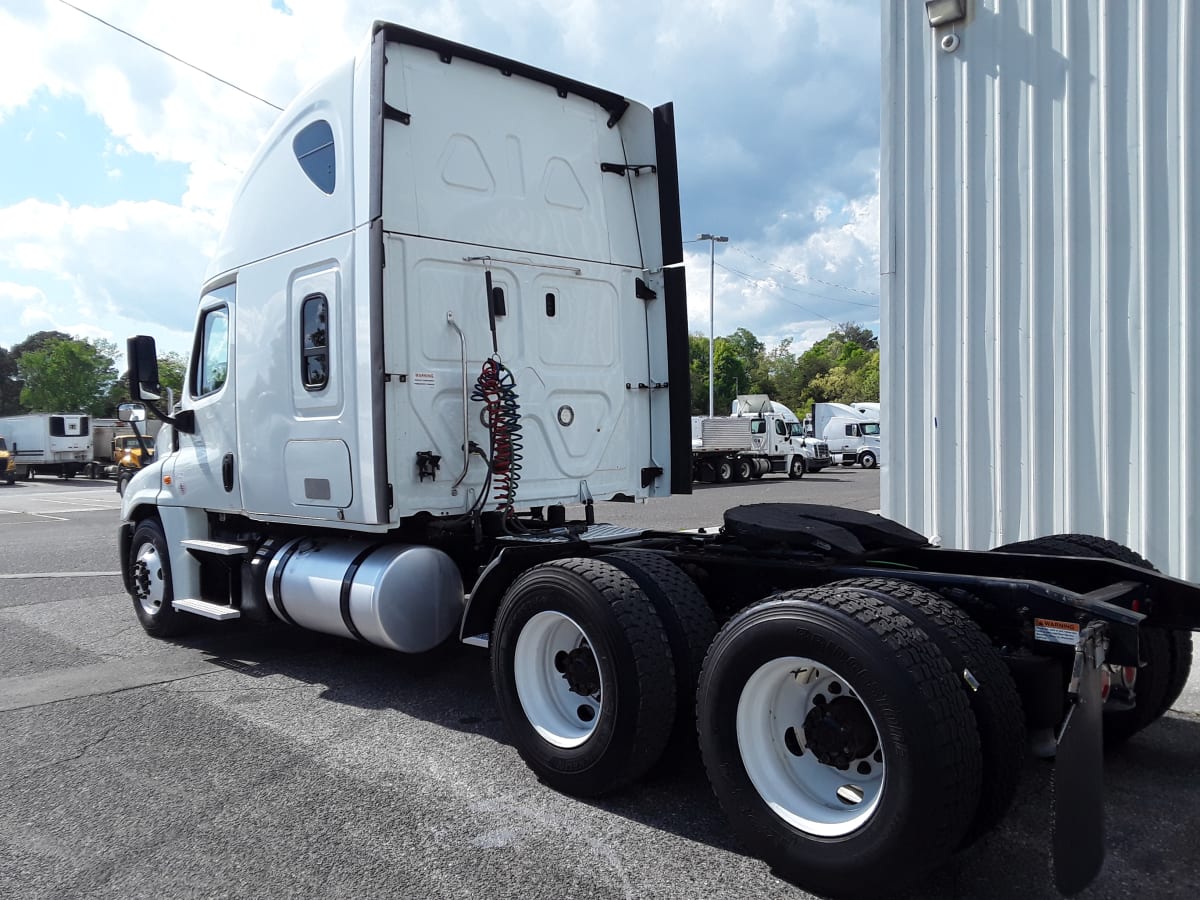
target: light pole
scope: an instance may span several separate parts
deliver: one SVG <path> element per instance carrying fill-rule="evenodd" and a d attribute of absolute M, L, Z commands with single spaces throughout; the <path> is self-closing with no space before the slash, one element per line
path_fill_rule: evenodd
<path fill-rule="evenodd" d="M 714 234 L 705 233 L 698 235 L 696 241 L 710 241 L 710 329 L 709 352 L 709 417 L 714 417 L 714 307 L 715 243 L 723 243 L 728 242 L 728 237 Z"/>

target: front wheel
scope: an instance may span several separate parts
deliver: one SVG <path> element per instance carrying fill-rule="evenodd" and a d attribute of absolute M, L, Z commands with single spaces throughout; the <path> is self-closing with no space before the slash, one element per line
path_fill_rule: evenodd
<path fill-rule="evenodd" d="M 855 590 L 802 589 L 781 594 L 736 615 L 716 637 L 705 661 L 698 692 L 698 730 L 705 767 L 713 790 L 741 842 L 800 887 L 819 894 L 876 896 L 894 892 L 943 862 L 961 842 L 978 805 L 981 774 L 980 741 L 968 702 L 947 659 L 922 629 L 878 597 Z"/>
<path fill-rule="evenodd" d="M 676 683 L 670 643 L 654 605 L 632 577 L 606 561 L 595 559 L 564 559 L 537 566 L 516 579 L 503 598 L 493 627 L 492 672 L 500 712 L 519 754 L 541 780 L 560 791 L 581 796 L 597 796 L 625 786 L 643 775 L 661 758 L 675 721 Z"/>
<path fill-rule="evenodd" d="M 788 477 L 793 480 L 802 478 L 806 471 L 805 461 L 803 457 L 795 456 L 790 463 L 788 473 Z"/>
<path fill-rule="evenodd" d="M 860 455 L 860 464 L 865 469 L 874 469 L 877 465 L 877 460 L 876 456 L 873 452 L 867 451 Z"/>
<path fill-rule="evenodd" d="M 135 611 L 141 625 L 148 634 L 162 638 L 176 636 L 191 630 L 196 621 L 195 616 L 177 611 L 173 606 L 173 589 L 167 543 L 160 524 L 154 519 L 145 519 L 135 528 L 130 549 L 130 590 Z"/>

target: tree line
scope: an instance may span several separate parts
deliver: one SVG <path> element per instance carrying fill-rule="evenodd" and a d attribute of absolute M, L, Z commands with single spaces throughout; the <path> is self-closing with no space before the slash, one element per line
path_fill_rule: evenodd
<path fill-rule="evenodd" d="M 731 335 L 714 338 L 713 345 L 714 415 L 728 415 L 737 394 L 765 394 L 789 407 L 802 419 L 816 402 L 849 402 L 879 401 L 879 341 L 873 332 L 855 323 L 843 323 L 803 353 L 794 354 L 790 337 L 770 350 L 749 330 L 740 327 Z M 689 338 L 692 415 L 708 415 L 708 382 L 709 338 L 700 334 L 690 334 Z"/>
<path fill-rule="evenodd" d="M 129 399 L 127 372 L 117 373 L 117 345 L 111 341 L 77 338 L 60 331 L 39 331 L 9 348 L 0 347 L 0 416 L 45 412 L 88 414 L 97 417 L 116 417 L 117 406 Z M 178 397 L 182 388 L 186 360 L 178 353 L 169 352 L 159 356 L 159 373 L 163 388 L 172 387 Z"/>
<path fill-rule="evenodd" d="M 814 402 L 878 401 L 880 349 L 876 335 L 855 323 L 843 323 L 801 354 L 792 353 L 790 338 L 770 350 L 749 330 L 741 327 L 731 335 L 718 337 L 713 341 L 714 413 L 727 415 L 737 394 L 766 394 L 804 416 Z M 76 338 L 59 331 L 40 331 L 9 348 L 0 347 L 0 416 L 42 412 L 86 413 L 98 417 L 115 417 L 118 404 L 128 400 L 127 373 L 117 373 L 117 345 L 110 341 Z M 689 337 L 692 415 L 708 414 L 708 337 L 692 333 Z M 184 356 L 171 352 L 159 356 L 160 379 L 164 388 L 172 387 L 177 398 L 181 393 L 186 365 Z"/>

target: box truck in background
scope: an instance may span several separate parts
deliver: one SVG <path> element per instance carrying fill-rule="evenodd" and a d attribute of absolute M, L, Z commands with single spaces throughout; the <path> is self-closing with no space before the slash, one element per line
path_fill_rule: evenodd
<path fill-rule="evenodd" d="M 31 479 L 39 474 L 50 474 L 69 479 L 84 471 L 92 456 L 93 448 L 90 416 L 81 414 L 34 413 L 0 418 L 0 434 L 4 435 L 15 460 L 15 474 L 17 478 Z"/>

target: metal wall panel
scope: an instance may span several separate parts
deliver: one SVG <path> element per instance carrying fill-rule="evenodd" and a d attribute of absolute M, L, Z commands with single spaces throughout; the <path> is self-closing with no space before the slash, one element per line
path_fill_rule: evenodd
<path fill-rule="evenodd" d="M 1095 532 L 1134 547 L 1171 574 L 1200 581 L 1200 457 L 1193 437 L 1200 414 L 1200 9 L 1190 0 L 968 0 L 966 21 L 933 30 L 922 3 L 885 0 L 882 237 L 884 361 L 882 375 L 883 427 L 890 449 L 882 480 L 882 513 L 954 547 L 981 548 L 1059 531 Z M 942 41 L 952 34 L 959 44 L 948 52 Z"/>

